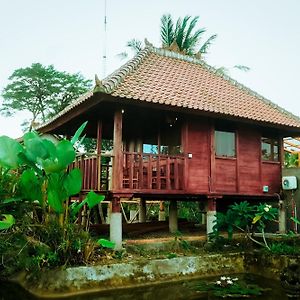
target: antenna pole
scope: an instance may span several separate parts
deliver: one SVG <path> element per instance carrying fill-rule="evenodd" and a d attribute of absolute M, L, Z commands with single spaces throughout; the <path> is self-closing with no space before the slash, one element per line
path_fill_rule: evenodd
<path fill-rule="evenodd" d="M 102 56 L 103 62 L 103 78 L 105 78 L 106 74 L 106 70 L 107 58 L 106 54 L 107 40 L 107 0 L 104 0 L 104 32 L 103 49 L 103 58 Z"/>

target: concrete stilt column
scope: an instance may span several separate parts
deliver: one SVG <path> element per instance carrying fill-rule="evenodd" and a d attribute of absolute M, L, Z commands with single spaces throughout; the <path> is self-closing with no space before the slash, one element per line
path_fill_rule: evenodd
<path fill-rule="evenodd" d="M 279 233 L 283 233 L 282 234 L 286 233 L 286 211 L 284 206 L 284 202 L 281 200 L 280 199 L 279 205 L 279 209 L 278 213 L 279 219 Z"/>
<path fill-rule="evenodd" d="M 174 201 L 170 201 L 169 212 L 169 230 L 171 233 L 175 233 L 178 229 L 178 225 L 177 210 L 177 202 L 175 199 Z"/>
<path fill-rule="evenodd" d="M 146 203 L 145 199 L 142 199 L 141 197 L 139 204 L 139 222 L 141 223 L 146 222 Z"/>
<path fill-rule="evenodd" d="M 205 209 L 205 203 L 202 202 L 204 201 L 199 201 L 198 203 L 200 214 L 199 224 L 204 225 L 206 224 L 206 213 L 204 213 Z"/>
<path fill-rule="evenodd" d="M 166 219 L 165 212 L 165 208 L 164 201 L 160 201 L 159 215 L 158 218 L 159 221 L 165 221 Z"/>
<path fill-rule="evenodd" d="M 120 199 L 118 198 L 114 198 L 113 197 L 111 206 L 112 208 L 110 216 L 110 240 L 114 242 L 115 246 L 114 250 L 121 250 L 122 248 L 122 215 L 120 209 Z"/>
<path fill-rule="evenodd" d="M 216 199 L 208 199 L 207 204 L 207 220 L 206 224 L 207 230 L 207 235 L 213 232 L 213 226 L 215 225 L 214 221 L 216 220 Z"/>
<path fill-rule="evenodd" d="M 107 211 L 106 220 L 106 224 L 110 224 L 110 219 L 112 207 L 112 205 L 110 202 L 107 206 Z"/>

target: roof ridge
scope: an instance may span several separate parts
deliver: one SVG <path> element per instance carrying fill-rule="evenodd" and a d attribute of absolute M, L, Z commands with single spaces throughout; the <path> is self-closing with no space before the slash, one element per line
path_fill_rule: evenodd
<path fill-rule="evenodd" d="M 136 68 L 144 59 L 150 52 L 150 48 L 151 47 L 147 46 L 145 48 L 138 52 L 135 56 L 122 66 L 111 74 L 102 80 L 102 84 L 101 91 L 107 93 L 112 93 L 117 86 L 124 80 L 126 76 L 136 69 Z"/>
<path fill-rule="evenodd" d="M 205 62 L 204 60 L 194 57 L 179 53 L 165 49 L 159 48 L 154 47 L 152 44 L 148 44 L 145 48 L 148 48 L 152 52 L 165 57 L 173 58 L 181 60 L 192 63 L 198 64 L 204 67 L 209 71 L 217 76 L 222 78 L 238 88 L 257 98 L 265 103 L 270 106 L 278 110 L 284 114 L 292 118 L 297 121 L 300 121 L 300 117 L 297 116 L 278 105 L 253 90 L 229 76 L 225 74 L 221 73 L 215 68 Z"/>

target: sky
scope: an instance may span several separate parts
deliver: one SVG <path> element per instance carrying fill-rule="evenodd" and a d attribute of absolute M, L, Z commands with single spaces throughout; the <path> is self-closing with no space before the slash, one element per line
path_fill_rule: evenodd
<path fill-rule="evenodd" d="M 37 62 L 46 65 L 53 64 L 56 69 L 73 73 L 79 72 L 88 79 L 94 79 L 95 74 L 102 78 L 106 69 L 106 76 L 126 62 L 116 55 L 126 49 L 126 42 L 132 38 L 147 39 L 156 46 L 160 46 L 160 19 L 163 14 L 170 13 L 175 19 L 188 15 L 200 17 L 198 27 L 206 27 L 206 39 L 215 32 L 218 36 L 206 57 L 208 64 L 218 67 L 223 66 L 230 70 L 230 76 L 282 107 L 300 116 L 300 94 L 299 83 L 300 57 L 299 53 L 300 45 L 300 0 L 153 0 L 149 1 L 139 0 L 106 0 L 107 29 L 106 38 L 104 32 L 105 0 L 0 0 L 0 92 L 9 83 L 8 78 L 14 70 Z M 8 118 L 0 116 L 0 135 L 7 135 L 17 137 L 22 135 L 20 124 L 29 114 L 22 112 Z M 247 73 L 231 68 L 235 65 L 246 65 L 252 69 Z M 104 68 L 103 57 L 104 49 L 106 49 L 107 60 Z"/>

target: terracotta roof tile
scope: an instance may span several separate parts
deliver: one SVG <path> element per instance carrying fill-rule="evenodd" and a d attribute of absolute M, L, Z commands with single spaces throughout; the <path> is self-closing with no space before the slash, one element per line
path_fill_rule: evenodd
<path fill-rule="evenodd" d="M 253 91 L 226 75 L 219 74 L 216 70 L 201 60 L 169 51 L 155 48 L 149 45 L 131 60 L 118 70 L 101 82 L 98 91 L 110 94 L 116 97 L 163 104 L 164 105 L 182 107 L 189 109 L 205 111 L 226 115 L 250 119 L 256 121 L 287 126 L 300 128 L 300 119 Z M 80 104 L 92 95 L 90 93 L 77 100 L 58 115 L 60 116 Z M 55 120 L 50 120 L 49 124 Z"/>
<path fill-rule="evenodd" d="M 155 103 L 159 102 L 168 105 L 184 107 L 235 116 L 259 121 L 296 127 L 300 127 L 300 123 L 299 119 L 261 96 L 226 76 L 217 74 L 216 70 L 206 64 L 202 61 L 168 51 L 154 48 L 144 50 L 144 55 L 139 64 L 135 66 L 111 92 L 113 96 L 123 97 L 125 93 L 127 98 L 144 100 Z"/>

